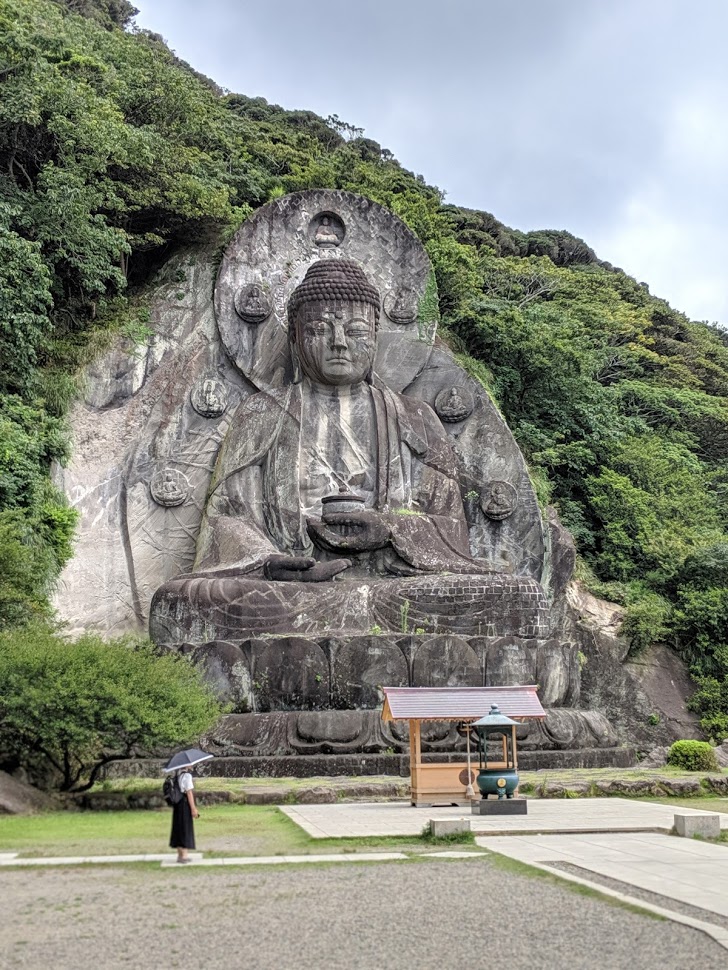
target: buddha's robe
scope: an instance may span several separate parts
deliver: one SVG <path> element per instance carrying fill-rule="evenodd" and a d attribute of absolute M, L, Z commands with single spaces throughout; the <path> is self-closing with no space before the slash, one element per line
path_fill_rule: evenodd
<path fill-rule="evenodd" d="M 315 387 L 306 378 L 302 384 L 250 396 L 243 402 L 218 456 L 197 547 L 193 574 L 169 582 L 156 593 L 152 608 L 152 636 L 160 643 L 236 638 L 257 633 L 367 633 L 372 627 L 403 632 L 403 627 L 446 632 L 544 634 L 547 609 L 540 586 L 531 579 L 494 574 L 486 562 L 471 557 L 455 457 L 441 423 L 427 404 L 395 393 L 384 386 Z M 343 550 L 335 555 L 352 559 L 352 566 L 333 581 L 318 583 L 273 581 L 263 578 L 264 561 L 277 554 L 334 559 L 313 544 L 306 527 L 307 517 L 320 518 L 322 496 L 337 492 L 341 484 L 364 499 L 364 507 L 382 515 L 390 533 L 386 549 L 359 555 Z"/>

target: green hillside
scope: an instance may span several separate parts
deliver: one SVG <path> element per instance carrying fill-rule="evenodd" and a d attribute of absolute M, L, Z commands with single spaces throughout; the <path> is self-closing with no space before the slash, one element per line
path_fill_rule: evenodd
<path fill-rule="evenodd" d="M 579 543 L 582 576 L 596 592 L 628 605 L 625 630 L 636 649 L 655 638 L 672 643 L 699 673 L 720 678 L 728 705 L 728 333 L 688 319 L 623 272 L 599 260 L 587 244 L 565 231 L 518 232 L 488 213 L 457 208 L 354 126 L 236 94 L 226 94 L 171 53 L 160 38 L 129 26 L 135 10 L 124 0 L 0 0 L 0 627 L 47 611 L 47 592 L 72 550 L 74 516 L 49 480 L 49 465 L 68 453 L 64 418 L 75 392 L 75 374 L 116 332 L 143 333 L 146 319 L 133 298 L 177 246 L 198 239 L 225 239 L 252 209 L 286 192 L 315 187 L 346 189 L 370 197 L 399 214 L 424 242 L 437 272 L 444 336 L 490 390 L 522 446 L 544 503 L 553 503 Z"/>

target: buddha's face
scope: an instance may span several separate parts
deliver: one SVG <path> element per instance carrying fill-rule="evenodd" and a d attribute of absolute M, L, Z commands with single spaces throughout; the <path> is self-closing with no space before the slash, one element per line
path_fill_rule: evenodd
<path fill-rule="evenodd" d="M 376 311 L 369 303 L 345 301 L 328 302 L 309 302 L 302 305 L 296 316 L 294 337 L 302 370 L 312 380 L 322 384 L 339 386 L 357 383 L 366 378 L 373 364 L 376 347 Z"/>

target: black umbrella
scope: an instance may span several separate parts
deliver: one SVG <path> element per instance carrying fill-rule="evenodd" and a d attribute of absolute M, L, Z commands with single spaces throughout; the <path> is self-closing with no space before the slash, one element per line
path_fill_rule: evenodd
<path fill-rule="evenodd" d="M 211 760 L 214 756 L 199 749 L 186 749 L 175 754 L 164 767 L 162 771 L 169 772 L 191 767 L 204 761 Z"/>

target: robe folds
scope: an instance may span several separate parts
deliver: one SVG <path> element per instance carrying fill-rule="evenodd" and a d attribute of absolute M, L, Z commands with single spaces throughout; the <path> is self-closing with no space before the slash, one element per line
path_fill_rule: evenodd
<path fill-rule="evenodd" d="M 216 575 L 231 570 L 239 575 L 255 572 L 271 554 L 317 555 L 307 531 L 300 492 L 302 386 L 295 384 L 279 391 L 261 392 L 248 398 L 243 404 L 221 448 L 211 486 L 201 530 L 193 575 Z M 368 388 L 374 405 L 376 466 L 374 508 L 386 516 L 392 548 L 414 572 L 490 573 L 487 563 L 470 557 L 467 530 L 457 474 L 456 459 L 438 418 L 425 403 L 404 397 L 382 386 Z"/>

